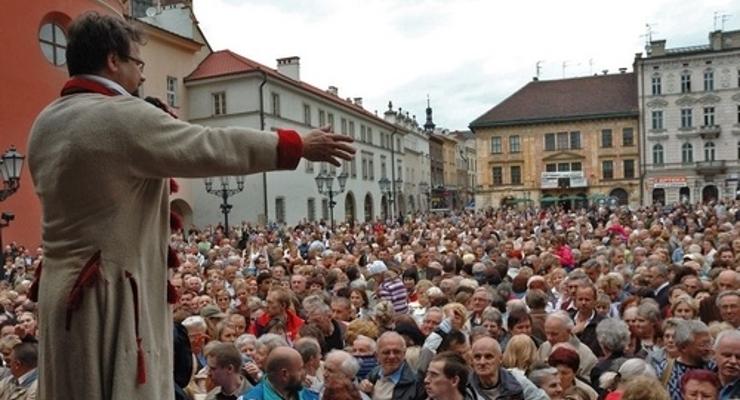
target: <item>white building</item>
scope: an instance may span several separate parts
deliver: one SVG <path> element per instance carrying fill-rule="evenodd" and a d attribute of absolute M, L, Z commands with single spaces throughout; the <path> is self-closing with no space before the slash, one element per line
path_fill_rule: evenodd
<path fill-rule="evenodd" d="M 668 204 L 679 201 L 705 201 L 721 198 L 736 198 L 738 191 L 740 144 L 740 31 L 716 31 L 709 34 L 709 44 L 677 48 L 666 48 L 666 40 L 649 41 L 646 58 L 638 53 L 635 60 L 635 70 L 638 75 L 638 88 L 641 119 L 641 156 L 645 174 L 642 184 L 643 205 L 657 202 Z"/>
<path fill-rule="evenodd" d="M 277 60 L 277 69 L 273 69 L 229 51 L 225 50 L 211 53 L 186 80 L 191 122 L 211 126 L 240 126 L 272 130 L 283 128 L 305 132 L 313 128 L 331 124 L 336 132 L 347 134 L 355 138 L 357 150 L 355 159 L 338 168 L 302 160 L 296 171 L 283 171 L 247 176 L 245 183 L 245 189 L 227 200 L 234 206 L 229 217 L 230 223 L 275 221 L 295 224 L 305 219 L 311 220 L 330 219 L 329 200 L 318 193 L 315 178 L 321 172 L 338 174 L 347 172 L 346 190 L 335 197 L 334 220 L 339 221 L 350 220 L 365 221 L 388 215 L 390 211 L 386 197 L 380 190 L 378 182 L 382 177 L 390 177 L 392 161 L 398 172 L 397 179 L 403 179 L 406 151 L 399 143 L 404 143 L 407 130 L 389 123 L 364 109 L 361 98 L 347 99 L 341 98 L 336 87 L 321 90 L 300 80 L 300 64 L 297 56 Z M 201 226 L 222 220 L 221 199 L 205 192 L 204 182 L 194 184 L 196 195 L 194 210 L 194 224 Z M 392 140 L 399 150 L 391 157 Z M 232 177 L 231 186 L 237 186 Z M 339 186 L 335 179 L 335 189 Z"/>

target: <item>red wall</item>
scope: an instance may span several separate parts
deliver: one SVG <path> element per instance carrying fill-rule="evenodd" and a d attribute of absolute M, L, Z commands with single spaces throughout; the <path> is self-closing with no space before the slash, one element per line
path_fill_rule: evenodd
<path fill-rule="evenodd" d="M 0 60 L 0 78 L 2 82 L 0 93 L 0 153 L 4 153 L 12 143 L 20 153 L 27 155 L 28 134 L 35 117 L 47 104 L 57 97 L 60 89 L 68 77 L 65 66 L 57 67 L 48 62 L 41 51 L 38 39 L 40 25 L 50 17 L 62 22 L 67 22 L 83 12 L 90 10 L 111 14 L 124 11 L 119 1 L 110 0 L 111 7 L 106 7 L 104 2 L 92 0 L 3 0 L 3 11 L 0 15 L 0 41 L 3 45 L 2 56 Z M 41 207 L 34 191 L 28 167 L 24 164 L 20 190 L 0 204 L 0 212 L 13 212 L 16 217 L 9 227 L 3 229 L 3 243 L 7 244 L 14 240 L 34 249 L 41 241 Z"/>

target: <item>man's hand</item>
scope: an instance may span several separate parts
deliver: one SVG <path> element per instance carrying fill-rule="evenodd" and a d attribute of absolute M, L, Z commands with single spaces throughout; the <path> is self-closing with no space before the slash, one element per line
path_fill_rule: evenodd
<path fill-rule="evenodd" d="M 359 387 L 360 390 L 367 394 L 372 394 L 374 386 L 369 380 L 365 379 L 364 380 L 360 382 Z"/>
<path fill-rule="evenodd" d="M 337 166 L 341 165 L 340 159 L 345 160 L 351 160 L 356 151 L 354 147 L 351 146 L 347 143 L 351 143 L 355 140 L 348 136 L 331 133 L 331 129 L 328 125 L 318 129 L 313 130 L 302 137 L 303 143 L 303 157 L 310 161 L 323 162 L 327 162 L 333 165 Z"/>

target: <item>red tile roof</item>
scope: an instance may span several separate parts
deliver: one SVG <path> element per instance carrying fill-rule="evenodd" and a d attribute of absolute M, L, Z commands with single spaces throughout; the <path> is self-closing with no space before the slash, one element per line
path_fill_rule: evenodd
<path fill-rule="evenodd" d="M 623 73 L 621 74 L 603 75 L 548 81 L 532 81 L 475 120 L 470 125 L 471 129 L 486 127 L 580 120 L 596 118 L 638 116 L 637 84 L 634 73 Z"/>
<path fill-rule="evenodd" d="M 278 72 L 277 70 L 269 67 L 228 50 L 221 50 L 212 53 L 203 60 L 193 72 L 184 79 L 187 82 L 252 72 L 261 71 L 265 72 L 270 78 L 278 80 L 291 85 L 300 89 L 311 93 L 339 106 L 357 113 L 362 114 L 368 118 L 374 119 L 378 123 L 384 125 L 389 129 L 394 129 L 395 126 L 350 101 L 341 98 L 304 82 L 295 80 Z"/>

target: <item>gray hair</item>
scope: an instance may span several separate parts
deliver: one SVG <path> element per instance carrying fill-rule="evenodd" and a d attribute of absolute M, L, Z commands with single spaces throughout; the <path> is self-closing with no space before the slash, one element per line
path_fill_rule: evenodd
<path fill-rule="evenodd" d="M 335 356 L 338 357 L 342 357 L 342 360 L 340 364 L 340 368 L 343 374 L 345 374 L 349 379 L 354 379 L 360 368 L 359 362 L 352 355 L 345 351 L 339 350 L 332 350 L 327 354 L 326 359 L 327 360 L 331 357 Z"/>
<path fill-rule="evenodd" d="M 497 325 L 501 326 L 503 322 L 502 315 L 500 311 L 496 308 L 488 306 L 483 312 L 481 316 L 481 321 L 494 321 Z"/>
<path fill-rule="evenodd" d="M 303 307 L 306 312 L 310 314 L 315 312 L 322 313 L 331 313 L 331 308 L 327 305 L 322 297 L 318 295 L 312 295 L 305 298 L 302 303 Z"/>
<path fill-rule="evenodd" d="M 713 347 L 716 353 L 718 351 L 721 341 L 725 339 L 737 340 L 740 341 L 740 331 L 733 329 L 720 332 L 716 339 Z"/>
<path fill-rule="evenodd" d="M 373 354 L 375 354 L 377 350 L 377 344 L 375 340 L 367 336 L 363 335 L 358 335 L 355 340 L 355 342 L 358 340 L 362 340 L 368 342 L 369 344 Z"/>
<path fill-rule="evenodd" d="M 638 306 L 637 313 L 638 316 L 645 318 L 654 323 L 658 322 L 661 317 L 660 307 L 659 309 L 658 305 L 650 302 L 644 302 Z"/>
<path fill-rule="evenodd" d="M 569 332 L 574 328 L 574 323 L 570 316 L 564 311 L 558 310 L 548 315 L 546 319 L 551 319 L 551 318 L 559 320 Z"/>
<path fill-rule="evenodd" d="M 613 318 L 608 318 L 601 321 L 596 328 L 596 332 L 598 343 L 606 350 L 613 353 L 614 352 L 623 351 L 629 343 L 630 339 L 630 333 L 629 328 L 625 322 L 619 319 Z"/>
<path fill-rule="evenodd" d="M 270 333 L 266 333 L 259 337 L 256 342 L 256 346 L 259 348 L 268 348 L 267 355 L 274 349 L 278 347 L 283 347 L 288 346 L 287 342 L 282 336 L 275 334 Z"/>
<path fill-rule="evenodd" d="M 304 337 L 299 339 L 294 343 L 293 348 L 299 352 L 304 362 L 305 363 L 317 356 L 321 357 L 321 350 L 320 346 L 318 342 L 315 338 L 309 337 Z"/>
<path fill-rule="evenodd" d="M 545 366 L 542 368 L 533 369 L 527 376 L 527 377 L 533 384 L 541 389 L 545 379 L 550 377 L 554 375 L 556 376 L 558 375 L 558 371 L 555 367 Z"/>
<path fill-rule="evenodd" d="M 182 324 L 190 333 L 191 329 L 195 329 L 199 328 L 203 330 L 207 330 L 207 325 L 203 317 L 197 315 L 193 315 L 195 316 L 190 316 L 186 318 L 182 321 Z"/>
<path fill-rule="evenodd" d="M 234 344 L 237 349 L 242 349 L 245 345 L 250 344 L 255 344 L 257 339 L 254 335 L 248 334 L 242 334 L 235 340 Z"/>
<path fill-rule="evenodd" d="M 730 296 L 736 296 L 740 297 L 740 291 L 738 290 L 725 290 L 727 291 L 723 291 L 717 295 L 716 302 L 716 306 L 719 307 L 720 305 L 721 300 L 725 297 Z"/>
<path fill-rule="evenodd" d="M 657 375 L 653 367 L 642 359 L 638 358 L 627 359 L 619 368 L 617 372 L 605 372 L 599 379 L 599 386 L 603 389 L 614 389 L 616 384 L 620 382 L 627 382 L 630 380 L 640 376 L 646 376 L 657 380 Z M 617 381 L 617 376 L 619 376 L 619 381 Z"/>
<path fill-rule="evenodd" d="M 709 330 L 706 324 L 698 320 L 685 320 L 676 325 L 674 336 L 674 342 L 678 348 L 684 347 L 694 341 L 696 334 L 704 333 L 709 334 Z"/>

